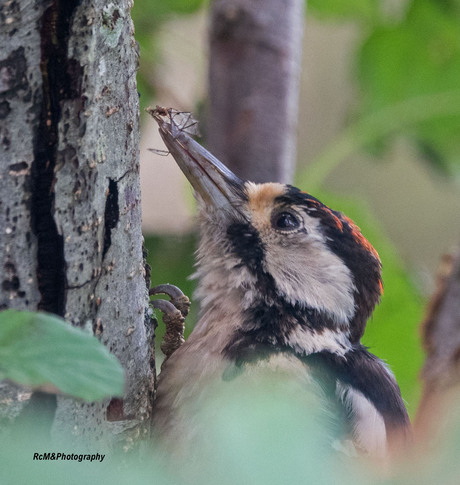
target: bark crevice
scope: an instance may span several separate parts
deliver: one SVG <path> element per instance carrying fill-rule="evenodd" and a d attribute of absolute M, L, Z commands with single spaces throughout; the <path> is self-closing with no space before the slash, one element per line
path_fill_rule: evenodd
<path fill-rule="evenodd" d="M 111 245 L 111 235 L 112 231 L 116 226 L 118 222 L 119 218 L 118 189 L 118 182 L 112 179 L 109 179 L 109 183 L 107 191 L 107 196 L 104 214 L 104 239 L 103 252 L 102 256 L 103 260 L 107 252 Z"/>
<path fill-rule="evenodd" d="M 59 233 L 54 217 L 55 203 L 54 191 L 55 175 L 59 138 L 58 127 L 61 116 L 61 101 L 79 96 L 80 78 L 81 71 L 75 64 L 75 60 L 68 59 L 68 51 L 69 31 L 73 14 L 81 0 L 54 0 L 44 14 L 40 31 L 41 43 L 41 56 L 40 67 L 42 75 L 43 95 L 40 113 L 40 119 L 34 142 L 34 161 L 31 167 L 31 228 L 37 239 L 37 276 L 40 299 L 38 309 L 54 313 L 63 316 L 65 312 L 66 285 L 66 267 L 63 237 Z"/>

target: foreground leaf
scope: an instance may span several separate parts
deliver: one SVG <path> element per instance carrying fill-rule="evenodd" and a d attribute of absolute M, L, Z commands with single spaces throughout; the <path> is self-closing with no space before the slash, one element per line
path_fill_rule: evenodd
<path fill-rule="evenodd" d="M 10 380 L 20 384 L 43 389 L 55 387 L 62 393 L 89 401 L 95 401 L 113 395 L 121 395 L 123 390 L 123 370 L 117 359 L 94 337 L 74 328 L 59 318 L 51 314 L 12 310 L 0 311 L 0 378 Z"/>

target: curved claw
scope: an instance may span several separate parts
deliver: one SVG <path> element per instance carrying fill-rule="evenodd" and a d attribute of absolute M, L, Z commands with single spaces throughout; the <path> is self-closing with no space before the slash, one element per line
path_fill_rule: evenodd
<path fill-rule="evenodd" d="M 158 309 L 166 315 L 171 315 L 176 314 L 176 312 L 182 313 L 172 304 L 172 303 L 166 300 L 158 299 L 159 300 L 154 300 L 150 302 L 152 306 L 153 307 Z"/>
<path fill-rule="evenodd" d="M 149 290 L 149 295 L 164 294 L 168 295 L 171 299 L 171 303 L 179 310 L 184 318 L 189 314 L 191 304 L 189 299 L 178 287 L 168 283 L 155 286 Z"/>
<path fill-rule="evenodd" d="M 172 298 L 176 298 L 183 295 L 183 292 L 176 286 L 168 283 L 166 284 L 161 284 L 149 289 L 149 295 L 161 294 L 165 294 L 171 297 Z"/>

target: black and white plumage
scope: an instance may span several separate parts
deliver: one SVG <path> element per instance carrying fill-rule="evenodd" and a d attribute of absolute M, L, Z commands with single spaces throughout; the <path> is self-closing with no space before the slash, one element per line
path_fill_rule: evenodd
<path fill-rule="evenodd" d="M 360 343 L 366 323 L 382 294 L 381 264 L 377 253 L 353 222 L 344 215 L 331 209 L 312 196 L 294 187 L 277 183 L 256 184 L 239 179 L 176 124 L 165 109 L 153 112 L 165 143 L 195 190 L 199 206 L 201 238 L 197 256 L 198 299 L 202 302 L 199 320 L 189 339 L 164 363 L 158 385 L 154 419 L 157 432 L 175 443 L 193 435 L 193 411 L 206 396 L 205 389 L 232 376 L 268 367 L 284 376 L 291 374 L 319 385 L 324 395 L 346 419 L 348 438 L 359 452 L 384 457 L 393 441 L 403 442 L 409 434 L 409 419 L 395 378 L 384 363 L 369 352 Z"/>

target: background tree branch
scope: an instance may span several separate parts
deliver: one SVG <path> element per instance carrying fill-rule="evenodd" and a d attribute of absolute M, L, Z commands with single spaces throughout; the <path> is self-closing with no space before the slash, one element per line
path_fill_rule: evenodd
<path fill-rule="evenodd" d="M 215 0 L 211 7 L 209 89 L 209 115 L 207 119 L 209 150 L 241 177 L 257 182 L 292 182 L 295 165 L 296 149 L 299 80 L 301 67 L 301 45 L 304 21 L 304 0 L 288 0 L 281 5 L 277 0 L 259 0 L 248 2 L 244 0 Z"/>
<path fill-rule="evenodd" d="M 443 407 L 449 405 L 453 396 L 457 397 L 460 389 L 460 250 L 454 255 L 445 256 L 439 269 L 436 289 L 430 301 L 425 319 L 421 326 L 423 343 L 426 354 L 426 359 L 421 376 L 423 384 L 423 391 L 415 422 L 416 431 L 420 437 L 426 438 L 432 435 L 439 424 L 440 417 L 444 415 Z"/>

